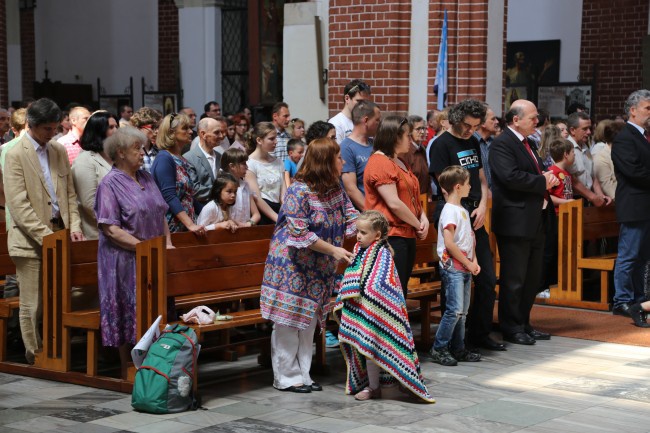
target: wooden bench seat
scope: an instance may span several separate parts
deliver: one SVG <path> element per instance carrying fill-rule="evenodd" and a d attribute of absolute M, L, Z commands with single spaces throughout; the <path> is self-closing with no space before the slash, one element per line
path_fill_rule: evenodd
<path fill-rule="evenodd" d="M 558 220 L 558 242 L 559 246 L 558 261 L 558 286 L 551 289 L 551 296 L 547 303 L 566 306 L 603 310 L 610 310 L 609 295 L 609 276 L 614 269 L 617 253 L 593 254 L 594 247 L 598 247 L 601 239 L 618 237 L 619 229 L 614 206 L 594 207 L 584 207 L 582 199 L 560 205 Z M 600 289 L 596 300 L 585 299 L 584 274 L 586 270 L 600 271 Z M 592 248 L 586 248 L 591 241 Z"/>

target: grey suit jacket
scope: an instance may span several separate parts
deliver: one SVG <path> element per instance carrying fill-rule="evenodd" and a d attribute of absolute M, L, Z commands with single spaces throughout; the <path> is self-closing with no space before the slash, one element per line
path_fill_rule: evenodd
<path fill-rule="evenodd" d="M 205 155 L 199 146 L 196 146 L 182 156 L 190 163 L 190 169 L 188 173 L 193 183 L 195 194 L 194 199 L 203 204 L 207 203 L 210 199 L 210 191 L 215 180 L 215 176 Z M 218 172 L 220 165 L 221 155 L 213 151 L 215 159 L 215 166 Z"/>

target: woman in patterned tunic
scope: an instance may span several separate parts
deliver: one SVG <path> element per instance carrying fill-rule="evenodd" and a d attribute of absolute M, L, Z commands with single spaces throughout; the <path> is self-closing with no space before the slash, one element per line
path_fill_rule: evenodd
<path fill-rule="evenodd" d="M 330 306 L 330 300 L 335 283 L 337 262 L 343 261 L 349 264 L 354 255 L 342 247 L 345 236 L 352 236 L 356 231 L 355 220 L 358 214 L 339 182 L 342 166 L 339 145 L 328 139 L 318 139 L 311 143 L 303 165 L 296 175 L 296 181 L 288 189 L 278 217 L 265 268 L 260 300 L 263 317 L 274 322 L 274 330 L 271 338 L 274 387 L 280 390 L 304 393 L 322 390 L 321 386 L 311 379 L 309 373 L 312 355 L 313 337 L 317 324 L 323 329 Z"/>
<path fill-rule="evenodd" d="M 168 207 L 150 174 L 140 169 L 143 163 L 144 153 L 143 147 L 147 139 L 146 135 L 134 128 L 125 128 L 118 131 L 106 140 L 105 145 L 106 152 L 114 163 L 112 170 L 104 177 L 98 186 L 96 194 L 95 212 L 99 229 L 98 262 L 98 276 L 102 341 L 104 346 L 119 347 L 123 368 L 128 360 L 129 346 L 135 343 L 135 291 L 136 281 L 135 247 L 138 242 L 163 235 L 167 235 L 167 244 L 171 247 L 171 242 L 165 216 Z"/>
<path fill-rule="evenodd" d="M 166 217 L 170 232 L 176 232 L 191 231 L 198 235 L 205 235 L 205 228 L 196 224 L 197 215 L 195 213 L 193 196 L 194 192 L 193 185 L 188 173 L 189 162 L 180 155 L 183 147 L 191 142 L 191 127 L 189 117 L 183 114 L 169 114 L 163 118 L 158 131 L 156 144 L 160 150 L 151 167 L 151 172 L 158 187 L 169 207 Z"/>

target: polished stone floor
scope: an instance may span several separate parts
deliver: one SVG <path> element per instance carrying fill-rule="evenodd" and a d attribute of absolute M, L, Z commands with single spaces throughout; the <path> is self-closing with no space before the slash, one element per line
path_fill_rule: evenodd
<path fill-rule="evenodd" d="M 334 369 L 330 375 L 313 377 L 324 385 L 324 391 L 303 395 L 280 392 L 272 389 L 272 371 L 257 366 L 255 356 L 246 357 L 234 363 L 213 363 L 203 366 L 216 380 L 202 383 L 203 409 L 174 415 L 149 415 L 131 411 L 129 395 L 66 384 L 0 374 L 0 433 L 39 432 L 113 432 L 122 431 L 155 433 L 210 432 L 353 432 L 357 433 L 412 432 L 458 433 L 507 432 L 553 433 L 562 432 L 650 432 L 650 348 L 620 345 L 556 337 L 549 341 L 542 341 L 531 347 L 510 345 L 507 352 L 486 353 L 482 362 L 449 367 L 433 364 L 422 354 L 423 373 L 437 404 L 427 404 L 404 397 L 394 389 L 385 390 L 383 399 L 359 403 L 343 392 L 345 366 L 337 349 L 328 350 L 328 358 Z"/>

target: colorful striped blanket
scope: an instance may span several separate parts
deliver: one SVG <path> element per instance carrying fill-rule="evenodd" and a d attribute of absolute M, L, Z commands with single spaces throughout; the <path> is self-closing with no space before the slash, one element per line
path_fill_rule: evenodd
<path fill-rule="evenodd" d="M 369 385 L 366 366 L 367 358 L 373 361 L 383 370 L 380 382 L 385 385 L 397 381 L 403 386 L 427 402 L 435 402 L 422 381 L 418 356 L 415 348 L 402 290 L 392 256 L 384 240 L 379 240 L 365 249 L 355 246 L 355 258 L 352 264 L 346 269 L 334 311 L 335 316 L 340 324 L 338 337 L 347 366 L 346 394 L 355 394 Z"/>

